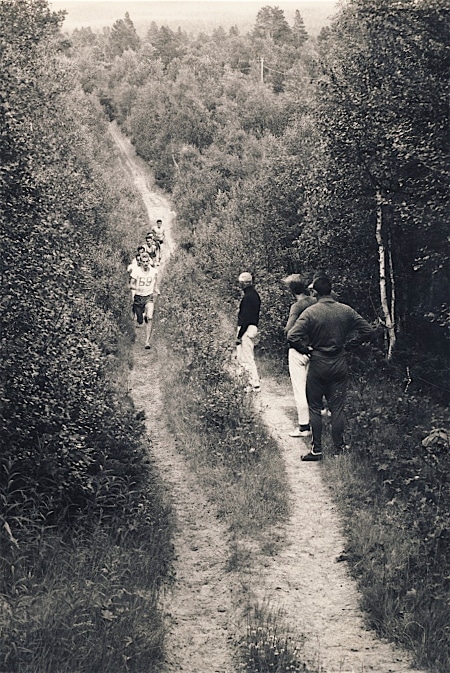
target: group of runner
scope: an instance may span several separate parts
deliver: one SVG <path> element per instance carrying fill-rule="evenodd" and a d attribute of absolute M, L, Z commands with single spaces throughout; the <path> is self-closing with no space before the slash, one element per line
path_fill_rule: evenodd
<path fill-rule="evenodd" d="M 145 323 L 146 329 L 145 348 L 150 350 L 150 342 L 153 322 L 154 302 L 154 297 L 158 295 L 157 282 L 158 268 L 161 262 L 161 254 L 165 236 L 162 220 L 158 219 L 154 227 L 146 234 L 145 243 L 138 246 L 136 254 L 127 270 L 130 276 L 129 286 L 132 294 L 132 309 L 137 321 L 137 328 Z"/>

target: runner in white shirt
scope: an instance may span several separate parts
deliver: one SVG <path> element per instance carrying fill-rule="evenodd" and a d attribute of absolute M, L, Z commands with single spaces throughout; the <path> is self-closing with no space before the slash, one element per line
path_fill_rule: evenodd
<path fill-rule="evenodd" d="M 162 224 L 162 220 L 158 219 L 155 226 L 152 227 L 152 232 L 155 240 L 158 244 L 160 249 L 159 257 L 159 261 L 161 261 L 162 247 L 165 240 L 165 231 Z"/>
<path fill-rule="evenodd" d="M 146 323 L 146 333 L 145 348 L 150 349 L 150 341 L 154 308 L 154 295 L 159 293 L 156 288 L 157 270 L 152 266 L 149 254 L 146 251 L 140 254 L 140 266 L 131 273 L 130 288 L 134 293 L 133 307 L 137 318 L 138 325 Z"/>
<path fill-rule="evenodd" d="M 130 275 L 131 276 L 133 272 L 134 271 L 139 267 L 140 263 L 140 255 L 141 253 L 146 251 L 144 246 L 138 246 L 137 251 L 137 253 L 127 268 L 127 271 Z"/>

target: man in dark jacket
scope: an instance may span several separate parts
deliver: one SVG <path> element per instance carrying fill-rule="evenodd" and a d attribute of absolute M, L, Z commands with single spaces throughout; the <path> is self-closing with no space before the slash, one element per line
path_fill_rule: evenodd
<path fill-rule="evenodd" d="M 305 309 L 287 335 L 288 343 L 299 352 L 310 356 L 306 387 L 313 441 L 312 451 L 303 457 L 304 462 L 322 460 L 322 419 L 321 412 L 323 395 L 327 400 L 331 414 L 332 438 L 336 453 L 343 452 L 344 415 L 343 414 L 348 380 L 346 350 L 372 338 L 375 332 L 374 328 L 349 306 L 336 301 L 331 295 L 331 283 L 328 277 L 323 276 L 315 279 L 313 288 L 317 295 L 317 303 Z"/>
<path fill-rule="evenodd" d="M 260 390 L 260 382 L 254 357 L 254 346 L 258 331 L 258 327 L 260 310 L 260 299 L 259 295 L 253 286 L 253 278 L 250 273 L 245 272 L 240 274 L 238 281 L 244 294 L 240 303 L 237 325 L 238 324 L 236 341 L 238 362 L 247 373 L 251 387 L 256 391 Z"/>

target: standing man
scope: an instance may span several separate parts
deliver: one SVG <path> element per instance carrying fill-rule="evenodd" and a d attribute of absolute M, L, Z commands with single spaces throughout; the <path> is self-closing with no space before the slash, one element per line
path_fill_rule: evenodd
<path fill-rule="evenodd" d="M 305 309 L 287 335 L 288 343 L 300 353 L 311 356 L 307 377 L 306 390 L 312 430 L 312 451 L 301 458 L 305 461 L 317 461 L 322 459 L 322 397 L 326 397 L 331 413 L 332 439 L 336 453 L 341 453 L 344 448 L 343 434 L 344 430 L 344 407 L 348 380 L 346 350 L 372 338 L 375 332 L 374 328 L 353 309 L 349 306 L 336 301 L 331 295 L 331 282 L 328 277 L 322 276 L 314 280 L 313 288 L 317 295 L 317 303 Z M 347 337 L 352 332 L 356 333 L 347 342 Z"/>
<path fill-rule="evenodd" d="M 140 254 L 140 265 L 137 269 L 132 271 L 130 283 L 130 288 L 134 293 L 133 308 L 140 326 L 144 321 L 146 325 L 146 333 L 145 348 L 150 350 L 150 342 L 154 309 L 154 295 L 158 293 L 156 286 L 157 272 L 155 268 L 151 265 L 150 256 L 147 251 Z"/>
<path fill-rule="evenodd" d="M 297 410 L 298 424 L 296 428 L 288 434 L 292 437 L 308 437 L 311 433 L 309 419 L 309 411 L 306 393 L 306 384 L 309 361 L 309 356 L 299 352 L 288 343 L 289 348 L 288 353 L 288 366 Z M 310 306 L 316 303 L 316 299 L 306 294 L 306 286 L 299 274 L 292 274 L 283 280 L 294 296 L 296 301 L 291 305 L 288 320 L 284 329 L 286 336 L 303 311 Z"/>
<path fill-rule="evenodd" d="M 242 272 L 238 279 L 240 287 L 243 292 L 243 296 L 239 308 L 237 325 L 238 324 L 236 341 L 238 362 L 247 373 L 251 387 L 256 391 L 260 391 L 260 381 L 254 357 L 254 349 L 255 341 L 258 331 L 258 327 L 261 301 L 259 295 L 253 286 L 253 276 L 248 272 Z"/>

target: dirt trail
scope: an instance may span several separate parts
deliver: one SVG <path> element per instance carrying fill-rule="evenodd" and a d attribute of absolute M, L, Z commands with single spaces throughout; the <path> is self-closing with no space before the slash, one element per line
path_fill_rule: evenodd
<path fill-rule="evenodd" d="M 139 330 L 133 350 L 133 367 L 129 376 L 129 390 L 137 408 L 145 411 L 148 435 L 151 440 L 151 451 L 170 497 L 177 524 L 174 540 L 175 560 L 174 568 L 176 579 L 174 587 L 166 592 L 161 607 L 165 616 L 167 632 L 165 673 L 232 673 L 232 651 L 228 626 L 231 621 L 231 579 L 224 566 L 228 553 L 228 532 L 218 519 L 212 505 L 208 502 L 197 481 L 182 455 L 176 449 L 176 442 L 167 429 L 162 401 L 161 385 L 164 380 L 164 355 L 162 349 L 144 350 L 144 330 Z M 161 270 L 174 248 L 171 226 L 175 214 L 168 199 L 155 185 L 151 174 L 145 163 L 137 157 L 129 140 L 123 136 L 115 124 L 111 124 L 110 131 L 121 153 L 122 164 L 141 193 L 152 225 L 158 217 L 163 220 L 166 236 L 163 251 Z"/>
<path fill-rule="evenodd" d="M 283 530 L 277 531 L 285 540 L 283 547 L 272 559 L 257 552 L 252 555 L 252 565 L 245 574 L 247 588 L 258 602 L 265 601 L 282 611 L 288 624 L 307 637 L 305 652 L 308 660 L 322 673 L 413 673 L 407 655 L 381 641 L 365 628 L 362 615 L 358 607 L 358 594 L 345 562 L 336 562 L 345 545 L 338 517 L 328 491 L 321 479 L 321 464 L 300 462 L 300 455 L 308 450 L 303 441 L 287 436 L 294 424 L 295 411 L 289 381 L 280 384 L 271 379 L 263 379 L 257 405 L 264 420 L 283 452 L 292 497 L 292 517 Z M 163 356 L 143 350 L 143 334 L 139 333 L 133 352 L 135 366 L 130 374 L 130 387 L 136 406 L 146 412 L 148 433 L 152 441 L 152 453 L 171 496 L 178 525 L 174 541 L 176 558 L 175 568 L 176 578 L 175 587 L 164 597 L 163 606 L 168 628 L 166 673 L 232 673 L 232 626 L 237 618 L 234 612 L 239 602 L 233 587 L 233 576 L 224 569 L 228 551 L 228 535 L 185 460 L 177 451 L 175 441 L 167 429 L 161 399 Z M 168 236 L 167 253 L 174 249 L 169 227 L 175 215 L 167 198 L 155 187 L 150 173 L 144 162 L 137 158 L 131 145 L 122 135 L 115 125 L 111 125 L 111 133 L 121 153 L 124 166 L 129 172 L 142 196 L 152 222 L 161 216 Z"/>
<path fill-rule="evenodd" d="M 358 606 L 359 596 L 355 583 L 349 574 L 347 563 L 337 561 L 345 548 L 340 521 L 329 492 L 321 479 L 321 463 L 301 463 L 300 456 L 310 450 L 302 439 L 288 437 L 295 424 L 296 414 L 289 380 L 281 384 L 271 379 L 262 381 L 262 391 L 259 403 L 264 420 L 282 450 L 291 490 L 292 502 L 292 515 L 286 527 L 286 544 L 270 564 L 264 563 L 260 570 L 260 582 L 257 593 L 282 608 L 290 622 L 296 624 L 296 628 L 306 636 L 305 653 L 318 670 L 330 673 L 362 673 L 368 671 L 379 673 L 408 673 L 413 670 L 408 656 L 388 643 L 378 639 L 374 633 L 365 627 L 363 616 Z"/>

